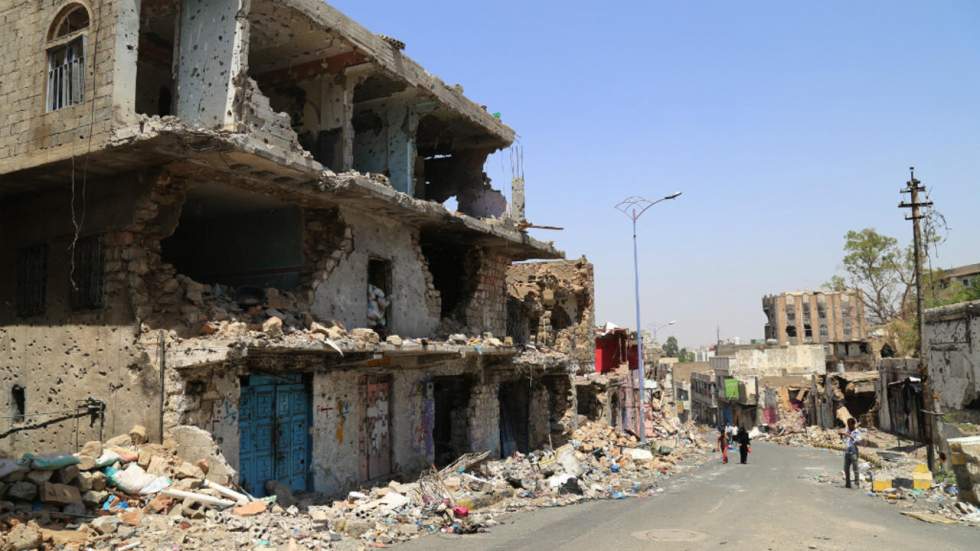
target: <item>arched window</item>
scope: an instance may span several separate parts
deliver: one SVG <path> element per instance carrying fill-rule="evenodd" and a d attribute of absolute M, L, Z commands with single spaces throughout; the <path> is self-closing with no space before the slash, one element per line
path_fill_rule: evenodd
<path fill-rule="evenodd" d="M 86 34 L 90 23 L 90 16 L 86 7 L 78 3 L 71 3 L 64 7 L 54 19 L 48 33 L 48 45 L 47 49 L 48 65 L 47 110 L 52 111 L 82 103 L 84 96 L 85 65 L 84 60 Z"/>
<path fill-rule="evenodd" d="M 53 40 L 63 38 L 76 32 L 87 28 L 90 21 L 88 11 L 82 4 L 72 3 L 61 10 L 55 19 L 50 29 L 48 39 Z"/>

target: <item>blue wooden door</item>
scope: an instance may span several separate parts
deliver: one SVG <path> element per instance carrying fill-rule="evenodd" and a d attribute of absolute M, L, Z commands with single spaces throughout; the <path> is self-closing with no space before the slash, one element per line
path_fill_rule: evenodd
<path fill-rule="evenodd" d="M 276 389 L 276 479 L 285 484 L 295 491 L 305 490 L 308 470 L 310 412 L 308 388 L 302 384 L 289 384 L 287 385 L 278 385 Z"/>
<path fill-rule="evenodd" d="M 300 376 L 288 377 L 250 376 L 247 385 L 241 388 L 240 412 L 240 476 L 242 487 L 256 497 L 266 495 L 265 482 L 274 479 L 287 485 L 294 491 L 306 490 L 310 449 L 310 392 Z"/>

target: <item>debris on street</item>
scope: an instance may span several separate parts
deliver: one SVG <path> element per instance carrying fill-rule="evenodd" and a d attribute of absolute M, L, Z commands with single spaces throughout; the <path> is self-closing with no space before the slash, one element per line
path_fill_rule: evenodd
<path fill-rule="evenodd" d="M 660 422 L 656 431 L 674 438 L 650 441 L 643 447 L 636 438 L 600 422 L 584 422 L 562 446 L 490 461 L 489 452 L 467 453 L 441 470 L 431 469 L 413 482 L 397 482 L 347 494 L 346 499 L 332 500 L 316 494 L 292 495 L 289 490 L 278 486 L 270 497 L 256 499 L 235 487 L 233 473 L 216 447 L 204 460 L 182 455 L 179 441 L 170 433 L 163 444 L 147 443 L 142 426 L 103 442 L 88 442 L 76 454 L 32 455 L 0 460 L 0 472 L 6 501 L 0 502 L 0 529 L 6 549 L 30 549 L 43 543 L 97 549 L 150 548 L 178 546 L 183 549 L 297 548 L 351 548 L 386 545 L 437 532 L 467 534 L 485 531 L 497 524 L 500 515 L 543 507 L 555 507 L 593 499 L 617 499 L 656 492 L 657 483 L 683 464 L 697 463 L 711 448 L 692 427 Z"/>

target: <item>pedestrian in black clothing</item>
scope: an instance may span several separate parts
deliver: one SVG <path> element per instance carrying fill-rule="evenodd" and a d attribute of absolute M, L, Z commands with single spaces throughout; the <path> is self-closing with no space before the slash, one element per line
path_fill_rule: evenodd
<path fill-rule="evenodd" d="M 747 457 L 750 450 L 750 438 L 748 433 L 744 427 L 740 427 L 736 435 L 735 440 L 739 444 L 740 462 L 742 464 L 747 464 Z"/>

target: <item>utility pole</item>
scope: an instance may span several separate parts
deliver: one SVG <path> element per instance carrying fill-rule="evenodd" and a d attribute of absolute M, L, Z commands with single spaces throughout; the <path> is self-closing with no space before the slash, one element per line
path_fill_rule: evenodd
<path fill-rule="evenodd" d="M 927 348 L 924 337 L 925 318 L 923 308 L 924 298 L 922 286 L 922 243 L 920 221 L 924 216 L 919 209 L 931 207 L 933 203 L 929 201 L 920 202 L 919 195 L 927 190 L 914 175 L 914 167 L 910 167 L 910 179 L 907 183 L 906 187 L 900 190 L 901 194 L 909 193 L 909 201 L 904 201 L 899 204 L 899 208 L 911 210 L 911 214 L 905 218 L 913 222 L 914 270 L 914 277 L 916 292 L 916 306 L 919 362 L 918 369 L 923 385 L 923 406 L 928 420 L 927 443 L 927 462 L 930 470 L 934 470 L 935 457 L 934 444 L 932 387 L 927 368 Z"/>

